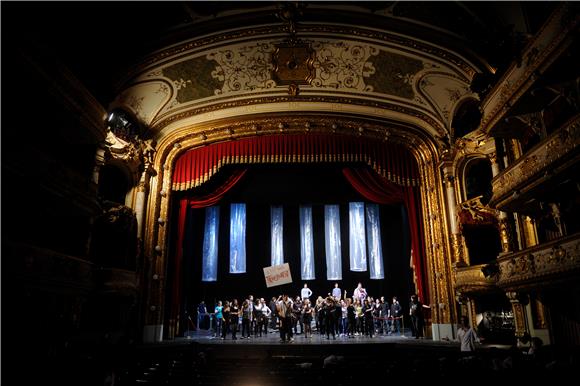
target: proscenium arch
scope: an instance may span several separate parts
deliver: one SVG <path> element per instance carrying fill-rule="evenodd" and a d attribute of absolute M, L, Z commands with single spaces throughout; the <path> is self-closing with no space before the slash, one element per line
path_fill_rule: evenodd
<path fill-rule="evenodd" d="M 165 277 L 169 249 L 168 244 L 170 216 L 172 175 L 177 157 L 190 149 L 213 143 L 263 135 L 318 133 L 362 136 L 380 141 L 393 141 L 406 146 L 416 161 L 421 182 L 420 189 L 423 225 L 425 232 L 423 241 L 425 246 L 425 281 L 431 304 L 437 306 L 432 308 L 432 323 L 450 323 L 455 308 L 451 283 L 440 279 L 451 276 L 450 246 L 445 215 L 443 210 L 442 191 L 437 188 L 441 183 L 441 177 L 438 171 L 439 158 L 436 143 L 419 128 L 395 122 L 374 120 L 367 117 L 323 114 L 302 115 L 292 114 L 267 114 L 240 118 L 235 121 L 230 120 L 214 121 L 192 127 L 183 127 L 158 140 L 157 153 L 154 164 L 155 174 L 151 177 L 148 201 L 144 250 L 149 259 L 149 266 L 145 269 L 147 293 L 145 325 L 163 325 L 164 315 L 163 311 L 166 286 Z"/>

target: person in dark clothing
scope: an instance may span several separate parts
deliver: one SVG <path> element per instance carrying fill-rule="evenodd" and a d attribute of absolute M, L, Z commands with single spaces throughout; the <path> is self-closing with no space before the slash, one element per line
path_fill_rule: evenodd
<path fill-rule="evenodd" d="M 370 303 L 368 298 L 366 299 L 365 299 L 362 311 L 363 311 L 365 327 L 365 333 L 372 338 L 374 334 L 373 311 L 374 307 Z"/>
<path fill-rule="evenodd" d="M 323 307 L 325 316 L 325 320 L 324 327 L 327 337 L 327 339 L 330 339 L 330 333 L 332 333 L 333 339 L 336 339 L 335 330 L 335 323 L 337 316 L 335 303 L 333 298 L 330 295 L 326 300 Z"/>
<path fill-rule="evenodd" d="M 225 301 L 224 306 L 222 312 L 223 318 L 221 339 L 224 340 L 226 336 L 229 329 L 230 323 L 231 322 L 230 305 L 228 301 Z"/>
<path fill-rule="evenodd" d="M 353 338 L 355 333 L 356 327 L 355 308 L 354 306 L 351 298 L 347 298 L 347 324 L 348 336 L 349 338 Z"/>
<path fill-rule="evenodd" d="M 394 296 L 392 302 L 390 309 L 390 315 L 392 319 L 391 326 L 391 330 L 390 328 L 389 334 L 394 333 L 400 333 L 400 318 L 402 315 L 402 308 L 396 296 Z"/>
<path fill-rule="evenodd" d="M 431 308 L 423 304 L 422 303 L 417 295 L 412 295 L 411 298 L 409 310 L 409 314 L 411 318 L 411 322 L 414 335 L 416 339 L 423 338 L 424 336 L 424 308 Z"/>
<path fill-rule="evenodd" d="M 239 322 L 240 310 L 240 308 L 237 299 L 234 299 L 231 308 L 230 307 L 231 324 L 230 326 L 232 334 L 232 340 L 237 340 L 237 335 L 236 337 Z"/>

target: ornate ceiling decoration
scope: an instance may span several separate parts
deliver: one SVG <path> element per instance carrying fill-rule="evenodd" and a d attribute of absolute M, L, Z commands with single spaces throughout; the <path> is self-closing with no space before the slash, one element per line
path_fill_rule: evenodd
<path fill-rule="evenodd" d="M 444 138 L 449 136 L 454 111 L 465 98 L 477 98 L 469 89 L 470 81 L 479 69 L 456 53 L 435 45 L 382 31 L 336 25 L 313 25 L 305 23 L 298 31 L 299 39 L 289 41 L 281 26 L 249 28 L 208 36 L 172 47 L 149 58 L 123 89 L 113 105 L 129 109 L 159 138 L 176 129 L 222 119 L 232 120 L 245 115 L 308 111 L 320 113 L 333 112 L 392 120 L 420 127 L 433 138 Z"/>

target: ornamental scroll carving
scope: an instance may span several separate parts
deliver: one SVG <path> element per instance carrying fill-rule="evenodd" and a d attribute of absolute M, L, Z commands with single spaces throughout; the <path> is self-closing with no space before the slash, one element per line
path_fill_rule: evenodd
<path fill-rule="evenodd" d="M 543 142 L 544 146 L 538 146 L 527 155 L 518 160 L 508 169 L 507 169 L 492 180 L 493 194 L 492 202 L 496 202 L 501 197 L 517 190 L 519 186 L 526 183 L 530 178 L 541 175 L 541 171 L 552 169 L 557 161 L 577 148 L 580 143 L 580 116 L 576 116 L 566 125 L 559 130 L 553 133 Z"/>
<path fill-rule="evenodd" d="M 317 73 L 311 84 L 315 87 L 339 89 L 343 88 L 371 92 L 373 91 L 373 87 L 365 83 L 365 79 L 376 73 L 376 70 L 369 58 L 378 55 L 379 49 L 371 45 L 358 43 L 350 43 L 342 41 L 320 41 L 313 43 L 312 47 L 316 52 L 316 58 L 314 65 Z"/>
<path fill-rule="evenodd" d="M 576 271 L 580 270 L 580 236 L 577 235 L 549 243 L 540 247 L 534 247 L 527 250 L 501 257 L 498 260 L 500 271 L 498 285 L 503 286 L 513 286 L 538 279 L 547 275 L 559 275 L 566 272 Z"/>
<path fill-rule="evenodd" d="M 311 83 L 312 87 L 366 91 L 373 91 L 373 87 L 365 83 L 365 79 L 376 73 L 375 67 L 369 59 L 379 54 L 379 49 L 371 45 L 353 42 L 337 41 L 316 41 L 311 44 L 315 54 L 314 64 L 315 75 Z M 277 85 L 271 74 L 275 68 L 272 58 L 276 48 L 274 44 L 265 42 L 251 46 L 243 46 L 236 49 L 231 49 L 216 51 L 207 55 L 207 59 L 218 62 L 211 74 L 212 78 L 223 83 L 221 89 L 216 89 L 214 94 L 219 95 L 231 92 L 246 91 L 271 88 Z"/>
<path fill-rule="evenodd" d="M 271 59 L 272 54 L 275 48 L 273 44 L 267 42 L 251 46 L 243 46 L 236 49 L 230 49 L 213 52 L 207 55 L 207 60 L 214 60 L 218 64 L 211 73 L 211 77 L 223 83 L 221 89 L 216 89 L 214 94 L 219 95 L 231 92 L 244 91 L 251 91 L 257 89 L 265 89 L 274 87 L 276 84 L 271 76 L 274 66 Z"/>

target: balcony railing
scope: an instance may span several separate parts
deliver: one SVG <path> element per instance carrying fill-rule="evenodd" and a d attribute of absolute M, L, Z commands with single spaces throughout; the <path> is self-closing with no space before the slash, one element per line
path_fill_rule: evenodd
<path fill-rule="evenodd" d="M 547 285 L 559 283 L 565 280 L 572 280 L 576 277 L 580 277 L 580 232 L 576 234 L 503 256 L 498 259 L 499 271 L 499 277 L 497 283 L 501 288 L 513 290 L 537 284 Z"/>
<path fill-rule="evenodd" d="M 463 293 L 471 293 L 478 292 L 476 293 L 497 291 L 498 287 L 496 286 L 497 280 L 497 275 L 493 275 L 486 277 L 483 273 L 482 268 L 486 265 L 475 265 L 473 266 L 457 268 L 456 275 L 456 290 L 457 290 Z"/>
<path fill-rule="evenodd" d="M 524 199 L 526 193 L 551 180 L 552 177 L 569 169 L 577 163 L 580 156 L 578 152 L 580 141 L 580 115 L 577 115 L 533 148 L 492 180 L 493 194 L 489 205 L 501 210 L 508 209 L 516 203 Z"/>

